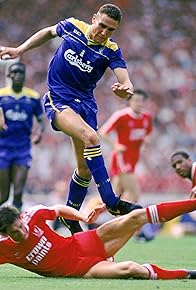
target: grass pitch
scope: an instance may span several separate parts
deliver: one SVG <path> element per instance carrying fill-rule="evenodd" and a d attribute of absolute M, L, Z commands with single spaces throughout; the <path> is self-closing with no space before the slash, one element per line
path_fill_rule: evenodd
<path fill-rule="evenodd" d="M 62 278 L 44 278 L 37 275 L 11 265 L 0 265 L 0 289 L 9 290 L 34 290 L 39 289 L 54 290 L 67 289 L 92 290 L 90 289 L 103 290 L 122 290 L 126 289 L 137 290 L 173 290 L 196 289 L 196 280 L 175 280 L 165 281 L 161 280 L 157 281 L 147 280 L 136 280 L 128 279 L 130 280 L 108 279 L 88 279 Z M 185 237 L 177 239 L 169 237 L 158 236 L 154 241 L 147 243 L 137 243 L 131 240 L 118 254 L 115 261 L 132 260 L 141 263 L 154 263 L 162 267 L 165 267 L 169 269 L 179 268 L 196 269 L 196 237 Z"/>

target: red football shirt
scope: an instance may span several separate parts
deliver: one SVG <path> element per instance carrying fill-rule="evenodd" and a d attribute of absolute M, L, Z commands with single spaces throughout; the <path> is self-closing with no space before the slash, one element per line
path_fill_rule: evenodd
<path fill-rule="evenodd" d="M 23 268 L 44 276 L 82 276 L 95 264 L 106 259 L 106 254 L 103 245 L 97 236 L 95 231 L 89 231 L 76 234 L 70 237 L 64 237 L 55 232 L 47 225 L 46 221 L 56 219 L 56 212 L 46 207 L 40 205 L 31 208 L 22 214 L 21 217 L 25 223 L 29 233 L 28 239 L 20 243 L 14 241 L 8 237 L 0 237 L 0 264 L 6 263 L 10 263 Z M 88 246 L 92 244 L 92 249 Z"/>
<path fill-rule="evenodd" d="M 117 142 L 125 146 L 126 150 L 121 153 L 116 152 L 112 152 L 112 162 L 111 176 L 122 172 L 133 172 L 136 164 L 138 161 L 140 154 L 140 150 L 145 138 L 152 130 L 152 118 L 150 114 L 145 112 L 139 114 L 135 114 L 131 108 L 125 108 L 114 113 L 103 126 L 102 129 L 104 133 L 115 132 L 117 137 Z"/>

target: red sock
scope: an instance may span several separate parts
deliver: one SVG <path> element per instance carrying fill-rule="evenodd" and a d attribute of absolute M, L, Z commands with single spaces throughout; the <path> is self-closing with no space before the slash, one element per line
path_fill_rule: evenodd
<path fill-rule="evenodd" d="M 162 268 L 159 267 L 153 264 L 144 264 L 143 266 L 147 268 L 149 272 L 149 279 L 155 279 L 153 280 L 160 279 L 164 280 L 175 279 L 183 279 L 187 278 L 188 274 L 189 273 L 185 270 L 179 270 L 181 269 L 175 270 L 169 270 Z"/>
<path fill-rule="evenodd" d="M 149 206 L 146 208 L 146 212 L 148 217 L 148 221 L 151 223 L 160 223 L 168 221 L 172 219 L 185 213 L 192 212 L 190 211 L 196 210 L 196 199 L 192 199 L 188 200 L 185 200 L 173 202 L 169 202 L 163 203 L 156 205 Z"/>

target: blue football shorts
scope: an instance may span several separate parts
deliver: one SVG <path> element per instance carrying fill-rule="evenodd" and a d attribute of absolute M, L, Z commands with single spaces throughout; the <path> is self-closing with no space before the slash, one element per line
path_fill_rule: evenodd
<path fill-rule="evenodd" d="M 68 101 L 60 97 L 56 96 L 52 96 L 50 92 L 49 92 L 44 95 L 43 99 L 44 107 L 47 117 L 51 125 L 54 130 L 58 131 L 59 130 L 55 127 L 54 122 L 55 114 L 58 113 L 62 112 L 64 110 L 69 107 L 78 114 L 79 114 L 86 123 L 95 130 L 98 130 L 97 119 L 97 109 L 87 104 L 87 101 L 82 101 L 76 98 L 72 98 L 74 99 Z"/>
<path fill-rule="evenodd" d="M 0 168 L 3 169 L 9 168 L 10 166 L 15 165 L 24 166 L 28 168 L 32 167 L 31 166 L 32 161 L 31 150 L 28 146 L 28 148 L 24 147 L 19 148 L 15 147 L 8 147 L 4 148 L 0 148 Z"/>

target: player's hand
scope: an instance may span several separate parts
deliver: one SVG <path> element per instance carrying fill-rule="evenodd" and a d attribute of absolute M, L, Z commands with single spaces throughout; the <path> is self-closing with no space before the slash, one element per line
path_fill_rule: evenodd
<path fill-rule="evenodd" d="M 0 58 L 3 60 L 13 59 L 18 57 L 20 56 L 19 52 L 17 48 L 9 47 L 0 46 Z"/>
<path fill-rule="evenodd" d="M 127 86 L 124 85 L 119 83 L 114 83 L 111 87 L 114 93 L 118 96 L 122 98 L 126 98 L 130 95 L 133 95 L 133 93 L 132 89 Z"/>
<path fill-rule="evenodd" d="M 190 194 L 190 199 L 195 199 L 196 197 L 196 186 L 195 186 L 191 189 Z"/>
<path fill-rule="evenodd" d="M 7 125 L 6 125 L 4 116 L 2 108 L 0 108 L 0 131 L 4 129 L 5 131 L 7 129 Z"/>
<path fill-rule="evenodd" d="M 100 214 L 105 211 L 106 207 L 107 206 L 103 203 L 102 203 L 98 205 L 97 205 L 93 211 L 91 211 L 91 212 L 88 216 L 84 221 L 85 222 L 89 224 L 94 223 L 97 219 Z"/>

